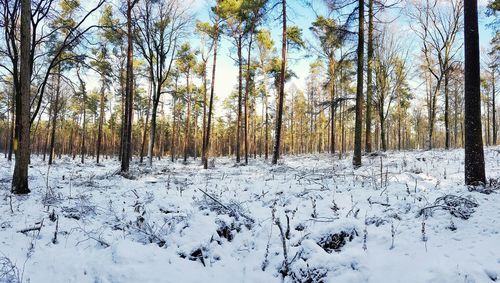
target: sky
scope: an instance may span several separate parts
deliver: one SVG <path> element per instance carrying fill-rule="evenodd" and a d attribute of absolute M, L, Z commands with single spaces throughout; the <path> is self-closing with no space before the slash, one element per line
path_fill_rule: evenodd
<path fill-rule="evenodd" d="M 216 70 L 216 80 L 215 89 L 217 95 L 221 100 L 229 95 L 234 89 L 236 85 L 238 72 L 237 67 L 234 62 L 230 57 L 236 57 L 227 37 L 223 38 L 221 51 L 218 56 L 218 62 Z M 300 27 L 306 40 L 311 43 L 317 43 L 309 29 L 316 16 L 314 11 L 304 5 L 302 0 L 293 0 L 288 2 L 289 25 L 296 25 Z M 305 58 L 306 52 L 301 51 L 288 54 L 292 59 L 289 66 L 297 76 L 291 82 L 287 83 L 287 87 L 294 85 L 305 92 L 305 83 L 309 70 L 309 64 L 318 57 L 309 51 L 308 53 L 309 57 Z M 410 60 L 414 60 L 416 56 L 416 52 L 420 49 L 420 42 L 416 38 L 412 36 L 408 20 L 404 19 L 404 7 L 401 9 L 395 9 L 391 13 L 390 18 L 398 17 L 398 20 L 390 25 L 389 29 L 394 32 L 407 39 L 407 46 L 410 50 Z M 489 48 L 489 43 L 492 37 L 493 30 L 486 25 L 493 19 L 485 17 L 485 11 L 488 0 L 478 0 L 479 10 L 480 40 L 481 49 L 485 50 Z M 281 22 L 278 20 L 267 22 L 265 27 L 271 29 L 274 39 L 279 54 L 281 46 Z M 212 1 L 204 0 L 196 0 L 193 6 L 198 17 L 204 20 L 208 19 L 208 8 Z M 322 7 L 321 0 L 312 0 L 316 11 L 320 12 L 326 10 Z M 273 14 L 273 18 L 277 18 L 280 9 Z M 418 82 L 413 82 L 412 85 L 418 85 Z"/>
<path fill-rule="evenodd" d="M 223 100 L 231 94 L 236 87 L 238 70 L 233 59 L 236 55 L 230 38 L 223 36 L 220 45 L 217 59 L 215 93 L 217 100 L 215 106 L 217 116 L 223 115 L 220 111 Z M 302 29 L 304 38 L 309 44 L 317 43 L 309 28 L 316 17 L 316 13 L 320 14 L 327 10 L 323 6 L 323 0 L 311 0 L 314 10 L 304 4 L 305 0 L 288 0 L 288 26 L 295 25 Z M 305 91 L 306 87 L 306 80 L 309 70 L 309 64 L 318 57 L 310 50 L 289 51 L 289 66 L 297 76 L 287 83 L 287 89 L 292 86 Z M 405 6 L 398 9 L 392 9 L 386 16 L 392 19 L 397 18 L 395 22 L 390 23 L 388 29 L 404 38 L 406 48 L 410 50 L 409 60 L 414 61 L 420 48 L 420 43 L 416 37 L 412 35 L 408 20 L 404 16 Z M 493 19 L 485 17 L 485 10 L 488 0 L 479 0 L 480 45 L 483 50 L 487 50 L 494 31 L 486 25 Z M 282 8 L 278 5 L 265 24 L 265 28 L 270 29 L 275 42 L 278 54 L 281 54 L 281 21 L 279 17 Z M 210 8 L 213 4 L 214 0 L 192 0 L 185 5 L 190 5 L 194 15 L 192 30 L 196 20 L 208 21 Z M 192 37 L 188 39 L 192 46 L 197 46 L 199 41 L 192 32 Z M 90 88 L 97 88 L 97 79 L 91 79 L 89 83 Z M 420 85 L 418 78 L 409 83 L 413 86 Z M 92 0 L 84 3 L 84 6 L 91 5 L 97 0 Z M 416 88 L 415 92 L 422 91 Z"/>

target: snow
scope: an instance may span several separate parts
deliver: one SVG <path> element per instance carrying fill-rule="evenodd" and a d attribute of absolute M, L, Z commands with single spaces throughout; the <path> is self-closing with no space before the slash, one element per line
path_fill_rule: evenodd
<path fill-rule="evenodd" d="M 197 161 L 172 163 L 166 159 L 155 160 L 153 169 L 133 162 L 132 178 L 125 178 L 117 174 L 118 160 L 106 159 L 100 167 L 90 158 L 84 165 L 65 157 L 49 168 L 39 157 L 33 156 L 30 171 L 31 195 L 14 197 L 9 191 L 13 163 L 0 160 L 0 282 L 314 282 L 493 282 L 500 278 L 500 195 L 497 190 L 489 195 L 470 191 L 463 184 L 463 150 L 435 151 L 392 152 L 363 158 L 364 166 L 354 171 L 350 157 L 340 160 L 327 155 L 287 156 L 279 166 L 271 166 L 261 159 L 251 160 L 249 166 L 236 166 L 231 158 L 218 158 L 213 169 L 203 170 Z M 436 199 L 447 195 L 456 195 L 477 203 L 470 211 L 470 218 L 464 219 L 438 207 L 420 215 L 421 209 L 432 205 Z M 500 147 L 489 147 L 485 151 L 488 178 L 500 179 Z M 284 260 L 282 239 L 276 219 L 286 233 L 288 216 L 290 229 L 286 242 L 289 266 L 287 276 L 283 279 Z M 345 245 L 328 249 L 332 239 L 345 240 Z M 42 225 L 40 231 L 17 232 Z M 342 231 L 349 236 L 336 238 Z"/>

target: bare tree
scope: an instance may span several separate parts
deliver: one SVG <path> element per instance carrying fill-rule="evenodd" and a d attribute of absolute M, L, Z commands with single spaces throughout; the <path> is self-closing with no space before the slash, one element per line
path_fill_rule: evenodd
<path fill-rule="evenodd" d="M 153 89 L 152 98 L 153 105 L 151 116 L 150 134 L 148 148 L 148 165 L 152 166 L 153 152 L 156 138 L 157 124 L 157 114 L 161 96 L 168 81 L 172 79 L 172 67 L 176 57 L 179 38 L 185 35 L 187 26 L 189 22 L 189 16 L 187 9 L 181 1 L 177 0 L 163 0 L 159 1 L 145 0 L 138 7 L 134 15 L 137 38 L 135 42 L 138 47 L 141 54 L 147 62 L 149 71 L 149 79 Z"/>
<path fill-rule="evenodd" d="M 374 56 L 375 60 L 372 62 L 375 75 L 375 84 L 373 98 L 378 114 L 380 125 L 380 135 L 383 151 L 387 151 L 386 121 L 390 113 L 392 103 L 395 102 L 402 87 L 406 79 L 406 72 L 405 68 L 406 60 L 406 56 L 401 45 L 393 35 L 389 34 L 385 29 L 378 38 Z"/>
<path fill-rule="evenodd" d="M 449 74 L 456 56 L 461 46 L 457 46 L 455 43 L 457 35 L 462 26 L 462 22 L 461 17 L 463 9 L 463 1 L 459 0 L 437 1 L 439 0 L 426 0 L 421 2 L 415 2 L 413 6 L 409 11 L 409 15 L 412 21 L 411 27 L 422 41 L 422 50 L 425 62 L 424 67 L 428 75 L 429 83 L 428 81 L 429 88 L 427 100 L 428 114 L 428 147 L 430 150 L 433 146 L 433 137 L 436 118 L 437 102 L 437 97 L 440 91 L 443 90 L 445 101 L 444 109 L 445 131 L 445 147 L 448 149 L 450 145 L 449 108 Z"/>

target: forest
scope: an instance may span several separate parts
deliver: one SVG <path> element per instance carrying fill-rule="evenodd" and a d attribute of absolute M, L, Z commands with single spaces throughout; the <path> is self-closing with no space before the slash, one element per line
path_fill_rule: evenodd
<path fill-rule="evenodd" d="M 500 153 L 496 96 L 500 71 L 500 0 L 4 0 L 0 0 L 0 161 L 0 282 L 500 282 Z"/>

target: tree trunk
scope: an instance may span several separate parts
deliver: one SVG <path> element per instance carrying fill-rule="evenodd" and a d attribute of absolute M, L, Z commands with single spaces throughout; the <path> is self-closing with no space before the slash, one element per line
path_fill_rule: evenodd
<path fill-rule="evenodd" d="M 335 65 L 334 58 L 330 58 L 330 70 L 332 78 L 331 79 L 331 93 L 330 100 L 331 98 L 330 109 L 330 113 L 331 117 L 330 122 L 331 126 L 330 127 L 331 132 L 330 133 L 330 152 L 331 154 L 335 154 L 336 149 L 336 145 L 335 141 L 336 137 L 335 135 L 336 130 L 335 119 L 335 107 L 334 103 L 335 99 Z"/>
<path fill-rule="evenodd" d="M 9 104 L 10 110 L 10 117 L 11 123 L 10 121 L 9 141 L 9 147 L 7 159 L 8 161 L 12 161 L 12 157 L 14 149 L 14 133 L 16 121 L 15 114 L 15 103 L 14 105 L 15 97 L 15 93 L 13 90 L 13 93 L 9 96 L 10 98 Z"/>
<path fill-rule="evenodd" d="M 239 163 L 240 161 L 240 154 L 241 142 L 240 135 L 241 131 L 242 101 L 242 63 L 242 38 L 241 33 L 238 37 L 237 42 L 238 66 L 239 70 L 238 81 L 238 109 L 237 118 L 236 141 L 236 162 Z"/>
<path fill-rule="evenodd" d="M 56 94 L 56 95 L 54 103 L 54 110 L 52 120 L 52 129 L 50 145 L 49 152 L 49 159 L 48 163 L 50 166 L 53 162 L 53 159 L 55 155 L 54 153 L 55 141 L 56 127 L 59 109 L 60 86 L 61 73 L 61 69 L 59 64 L 57 70 Z"/>
<path fill-rule="evenodd" d="M 465 78 L 465 117 L 464 121 L 465 125 L 465 185 L 476 185 L 481 183 L 485 183 L 485 168 L 481 126 L 480 91 L 480 58 L 479 41 L 478 24 L 477 1 L 464 1 L 464 42 L 465 66 L 464 70 Z"/>
<path fill-rule="evenodd" d="M 172 134 L 170 151 L 171 157 L 171 161 L 173 162 L 175 161 L 176 149 L 176 134 L 177 130 L 176 125 L 176 115 L 177 117 L 176 108 L 176 97 L 173 98 L 172 114 L 173 118 L 171 119 L 173 120 L 172 125 Z M 153 107 L 153 113 L 151 122 L 153 123 L 153 119 L 156 120 L 155 117 L 155 111 Z M 154 137 L 153 134 L 152 134 L 151 135 L 150 139 Z M 151 129 L 151 134 L 153 131 L 153 126 Z M 150 142 L 150 148 L 151 146 L 151 140 Z M 152 147 L 151 150 L 152 152 Z"/>
<path fill-rule="evenodd" d="M 16 100 L 17 113 L 16 118 L 17 143 L 15 141 L 16 154 L 15 165 L 12 182 L 12 193 L 17 194 L 26 194 L 30 192 L 28 184 L 28 167 L 30 156 L 30 84 L 31 80 L 30 63 L 30 48 L 31 26 L 31 1 L 27 0 L 21 0 L 21 38 L 20 43 L 21 47 L 20 64 L 20 93 L 16 94 L 20 98 Z"/>
<path fill-rule="evenodd" d="M 491 145 L 491 134 L 490 115 L 490 111 L 489 94 L 484 95 L 486 96 L 485 99 L 486 99 L 485 104 L 486 110 L 485 108 L 486 118 L 486 126 L 485 124 L 486 132 L 486 144 L 487 146 Z"/>
<path fill-rule="evenodd" d="M 272 164 L 277 164 L 280 154 L 281 130 L 282 124 L 283 108 L 285 92 L 284 93 L 285 83 L 286 70 L 287 56 L 287 27 L 286 4 L 286 0 L 282 0 L 282 20 L 283 24 L 282 29 L 282 54 L 281 71 L 279 81 L 279 91 L 277 108 L 277 112 L 275 124 L 275 140 L 273 152 Z"/>
<path fill-rule="evenodd" d="M 50 128 L 50 123 L 48 120 L 46 126 L 46 131 L 44 143 L 42 162 L 46 160 L 46 156 L 49 145 L 50 135 L 51 131 Z M 53 94 L 52 90 L 49 97 L 49 101 L 50 105 L 49 110 L 48 117 L 52 117 L 53 114 L 52 113 L 54 109 L 53 103 L 54 103 L 53 98 Z"/>
<path fill-rule="evenodd" d="M 189 149 L 190 134 L 190 130 L 191 124 L 190 126 L 191 106 L 191 97 L 190 90 L 189 75 L 190 71 L 188 67 L 186 78 L 186 82 L 187 94 L 186 92 L 187 100 L 187 108 L 186 127 L 186 131 L 184 139 L 184 163 L 186 163 Z"/>
<path fill-rule="evenodd" d="M 204 150 L 206 146 L 205 147 L 206 136 L 205 138 L 206 132 L 206 128 L 207 102 L 207 61 L 203 61 L 203 74 L 202 78 L 203 88 L 203 111 L 202 132 L 202 156 L 201 161 L 203 165 L 204 163 L 204 159 L 203 150 Z"/>
<path fill-rule="evenodd" d="M 379 118 L 380 120 L 380 135 L 382 146 L 382 151 L 387 151 L 387 134 L 385 124 L 385 119 L 382 114 Z"/>
<path fill-rule="evenodd" d="M 133 108 L 133 86 L 134 82 L 133 75 L 133 45 L 132 22 L 132 9 L 137 0 L 132 3 L 132 0 L 127 0 L 127 44 L 128 42 L 127 51 L 126 78 L 125 94 L 125 110 L 124 117 L 125 119 L 123 133 L 121 169 L 119 170 L 123 173 L 127 173 L 129 170 L 131 156 L 132 146 L 131 142 L 132 136 Z"/>
<path fill-rule="evenodd" d="M 251 64 L 251 50 L 253 38 L 253 30 L 251 30 L 249 36 L 249 41 L 247 59 L 247 66 L 246 83 L 245 87 L 244 108 L 244 117 L 245 131 L 244 135 L 245 143 L 245 164 L 248 164 L 248 130 L 248 99 L 250 88 L 250 84 L 251 76 L 250 72 Z"/>
<path fill-rule="evenodd" d="M 101 146 L 103 135 L 104 114 L 105 96 L 105 79 L 103 74 L 101 78 L 102 81 L 100 97 L 100 111 L 99 115 L 98 134 L 96 148 L 96 163 L 99 163 L 100 161 Z"/>
<path fill-rule="evenodd" d="M 210 93 L 208 113 L 205 140 L 203 144 L 202 154 L 203 164 L 204 169 L 208 169 L 208 150 L 210 146 L 210 142 L 211 122 L 213 105 L 214 89 L 215 84 L 216 64 L 217 52 L 219 33 L 219 18 L 217 12 L 218 5 L 216 8 L 215 30 L 214 45 L 213 64 L 212 71 L 211 88 Z"/>
<path fill-rule="evenodd" d="M 496 94 L 495 89 L 495 69 L 493 69 L 492 74 L 492 110 L 493 130 L 493 145 L 496 145 L 497 143 L 497 129 L 496 124 L 497 126 L 496 113 L 496 105 L 495 98 Z"/>
<path fill-rule="evenodd" d="M 149 120 L 149 116 L 150 112 L 151 104 L 153 89 L 153 85 L 152 81 L 154 77 L 150 76 L 148 91 L 148 102 L 147 106 L 146 115 L 144 123 L 143 135 L 141 144 L 140 157 L 140 163 L 143 163 L 144 154 L 144 150 L 147 139 L 147 131 Z M 148 146 L 148 152 L 147 152 L 148 160 L 149 162 L 149 152 L 150 154 L 149 147 L 149 143 Z"/>
<path fill-rule="evenodd" d="M 148 146 L 148 166 L 152 167 L 152 163 L 154 152 L 154 146 L 156 141 L 157 123 L 157 113 L 159 104 L 161 89 L 161 84 L 155 84 L 152 73 L 151 75 L 152 89 L 154 89 L 154 93 L 152 94 L 153 98 L 153 104 L 151 116 L 150 131 L 150 136 Z M 175 106 L 176 98 L 174 98 L 174 105 L 172 110 L 174 117 L 174 127 L 175 125 Z M 175 90 L 177 93 L 177 77 L 176 82 Z M 171 154 L 173 149 L 171 148 Z"/>
<path fill-rule="evenodd" d="M 450 137 L 449 116 L 449 72 L 450 71 L 446 70 L 444 76 L 444 84 L 445 104 L 445 111 L 444 115 L 445 129 L 445 149 L 449 149 L 450 147 Z"/>
<path fill-rule="evenodd" d="M 354 143 L 353 166 L 356 168 L 361 166 L 361 153 L 362 131 L 362 123 L 363 101 L 363 73 L 364 41 L 364 0 L 359 0 L 359 27 L 358 36 L 357 59 L 357 88 L 356 92 L 355 121 L 355 139 Z"/>
<path fill-rule="evenodd" d="M 372 151 L 372 132 L 371 134 L 372 113 L 371 109 L 372 107 L 373 85 L 372 75 L 373 73 L 373 56 L 374 52 L 373 41 L 373 4 L 373 0 L 369 0 L 368 30 L 367 65 L 367 87 L 366 110 L 366 121 L 365 144 L 365 151 L 368 153 Z"/>
<path fill-rule="evenodd" d="M 458 106 L 458 91 L 455 85 L 454 92 L 454 144 L 455 148 L 458 147 Z"/>
<path fill-rule="evenodd" d="M 265 141 L 264 146 L 265 156 L 265 160 L 268 160 L 269 152 L 269 124 L 268 105 L 268 95 L 266 91 L 265 96 L 265 102 L 264 100 L 265 106 Z"/>
<path fill-rule="evenodd" d="M 86 133 L 86 89 L 85 84 L 81 77 L 79 68 L 78 66 L 77 72 L 77 76 L 80 82 L 80 88 L 82 99 L 81 103 L 82 119 L 81 143 L 80 154 L 81 152 L 81 162 L 83 165 L 86 151 L 85 145 Z"/>

